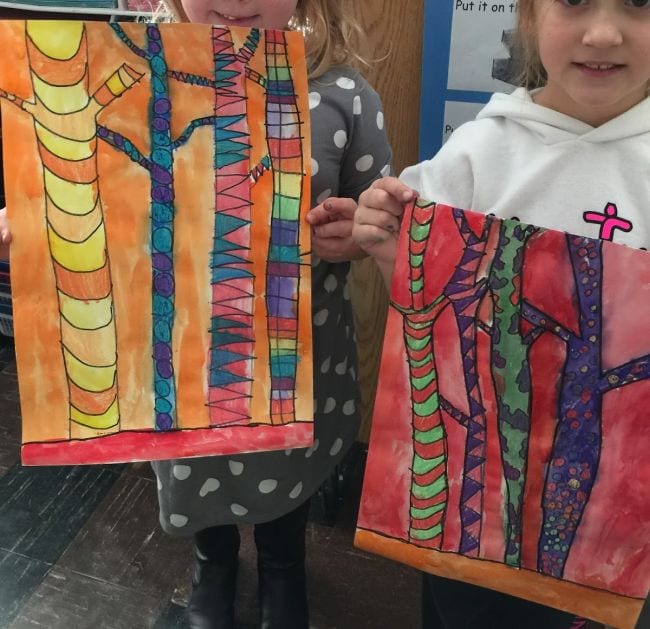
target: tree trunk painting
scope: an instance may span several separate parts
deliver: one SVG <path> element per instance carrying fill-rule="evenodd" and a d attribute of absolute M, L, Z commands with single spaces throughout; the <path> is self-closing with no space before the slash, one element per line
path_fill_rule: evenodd
<path fill-rule="evenodd" d="M 597 476 L 602 444 L 602 397 L 609 391 L 650 378 L 650 356 L 645 356 L 614 368 L 603 370 L 601 353 L 603 319 L 602 287 L 603 278 L 602 241 L 567 236 L 567 244 L 575 278 L 580 324 L 580 335 L 574 334 L 543 313 L 536 310 L 528 304 L 524 305 L 523 316 L 533 324 L 551 331 L 567 343 L 567 358 L 561 381 L 558 424 L 547 474 L 542 507 L 544 515 L 539 545 L 538 570 L 556 577 L 561 577 Z"/>
<path fill-rule="evenodd" d="M 302 122 L 292 78 L 292 69 L 289 61 L 286 35 L 279 31 L 267 31 L 265 49 L 267 80 L 266 85 L 267 95 L 266 118 L 267 139 L 274 186 L 266 285 L 266 296 L 271 376 L 271 392 L 270 413 L 273 424 L 283 424 L 295 421 L 296 374 L 298 358 L 298 329 L 297 302 L 300 280 L 300 213 L 305 167 L 305 158 L 302 147 Z"/>
<path fill-rule="evenodd" d="M 406 210 L 394 276 L 379 384 L 355 543 L 360 547 L 445 577 L 463 580 L 631 629 L 650 585 L 650 504 L 642 497 L 650 477 L 647 459 L 647 399 L 650 394 L 650 296 L 645 278 L 650 277 L 650 253 L 423 201 Z M 467 395 L 467 410 L 463 409 L 460 379 Z"/>
<path fill-rule="evenodd" d="M 43 171 L 46 203 L 47 232 L 59 303 L 62 349 L 68 384 L 70 421 L 85 427 L 106 430 L 119 428 L 116 335 L 111 278 L 102 203 L 98 188 L 96 121 L 98 113 L 138 80 L 141 76 L 126 65 L 117 70 L 91 97 L 88 91 L 87 41 L 83 22 L 63 22 L 58 32 L 53 32 L 47 22 L 31 21 L 26 24 L 27 45 L 35 102 L 29 102 L 4 92 L 3 96 L 31 115 L 33 119 Z"/>
<path fill-rule="evenodd" d="M 307 71 L 301 34 L 195 25 L 46 22 L 0 22 L 0 37 L 7 54 L 0 58 L 0 97 L 3 102 L 3 140 L 15 157 L 6 166 L 9 214 L 15 236 L 12 252 L 15 325 L 24 427 L 22 453 L 25 464 L 77 464 L 162 459 L 308 447 L 313 443 L 313 389 L 311 339 L 310 314 L 310 266 L 301 263 L 309 251 L 308 229 L 303 223 L 309 186 L 303 184 L 309 160 Z"/>
<path fill-rule="evenodd" d="M 253 29 L 243 49 L 236 54 L 230 30 L 216 26 L 213 30 L 213 39 L 216 83 L 214 115 L 226 124 L 215 126 L 215 175 L 216 209 L 214 241 L 212 299 L 213 306 L 211 335 L 209 397 L 211 421 L 215 424 L 249 421 L 254 343 L 253 306 L 254 290 L 250 256 L 251 192 L 249 131 L 247 121 L 246 72 L 247 64 L 257 48 L 260 37 L 259 30 Z"/>
<path fill-rule="evenodd" d="M 519 312 L 521 305 L 521 280 L 526 242 L 537 230 L 514 223 L 503 223 L 498 250 L 492 268 L 490 283 L 494 301 L 494 314 L 492 352 L 492 372 L 498 404 L 498 420 L 507 496 L 504 518 L 506 535 L 505 562 L 518 568 L 521 560 L 522 515 L 530 422 L 530 375 L 528 357 L 528 346 L 519 331 Z"/>

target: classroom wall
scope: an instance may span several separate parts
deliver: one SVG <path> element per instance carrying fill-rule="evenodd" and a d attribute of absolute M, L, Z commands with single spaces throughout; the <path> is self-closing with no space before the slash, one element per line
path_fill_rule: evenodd
<path fill-rule="evenodd" d="M 424 11 L 424 0 L 348 0 L 354 2 L 358 17 L 366 32 L 368 49 L 365 53 L 378 60 L 366 75 L 383 100 L 386 124 L 394 155 L 393 170 L 397 175 L 406 166 L 417 162 L 418 145 L 420 81 L 422 50 L 422 31 Z M 359 373 L 362 397 L 362 425 L 358 439 L 368 442 L 387 306 L 387 292 L 373 262 L 367 259 L 353 263 L 350 281 L 351 291 L 354 306 L 359 354 Z"/>

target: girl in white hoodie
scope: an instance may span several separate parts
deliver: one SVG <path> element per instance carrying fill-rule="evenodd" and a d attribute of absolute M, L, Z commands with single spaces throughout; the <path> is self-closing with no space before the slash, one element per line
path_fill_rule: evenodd
<path fill-rule="evenodd" d="M 391 280 L 404 204 L 418 196 L 456 207 L 492 213 L 539 226 L 646 248 L 650 245 L 650 9 L 650 0 L 520 0 L 518 25 L 525 66 L 521 87 L 509 95 L 496 93 L 475 120 L 460 127 L 434 158 L 404 170 L 400 179 L 382 178 L 360 197 L 352 236 L 377 262 L 388 285 Z M 424 627 L 428 629 L 539 627 L 546 629 L 572 626 L 572 618 L 566 614 L 468 584 L 427 576 L 424 585 Z"/>

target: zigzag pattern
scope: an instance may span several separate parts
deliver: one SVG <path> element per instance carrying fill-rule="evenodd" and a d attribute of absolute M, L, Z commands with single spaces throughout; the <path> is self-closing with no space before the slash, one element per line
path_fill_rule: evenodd
<path fill-rule="evenodd" d="M 247 63 L 256 51 L 260 31 L 253 28 L 239 54 L 235 53 L 232 35 L 228 29 L 214 27 L 213 32 L 213 48 L 217 87 L 215 106 L 215 182 L 216 214 L 211 265 L 212 273 L 212 312 L 208 402 L 211 425 L 219 425 L 248 422 L 251 416 L 250 411 L 252 364 L 254 356 L 253 302 L 254 291 L 250 257 L 251 181 L 249 170 L 250 145 L 246 114 L 245 72 Z"/>

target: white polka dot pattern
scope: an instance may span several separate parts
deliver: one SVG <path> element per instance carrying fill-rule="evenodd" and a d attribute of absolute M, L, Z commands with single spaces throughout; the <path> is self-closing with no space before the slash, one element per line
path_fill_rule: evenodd
<path fill-rule="evenodd" d="M 242 474 L 244 470 L 244 465 L 241 461 L 228 460 L 228 464 L 230 471 L 234 476 L 238 476 Z"/>
<path fill-rule="evenodd" d="M 314 315 L 313 320 L 313 324 L 316 326 L 321 326 L 325 324 L 327 320 L 330 312 L 326 309 L 322 309 Z"/>
<path fill-rule="evenodd" d="M 350 90 L 355 88 L 356 84 L 354 80 L 347 77 L 341 77 L 336 80 L 336 85 L 343 89 Z"/>
<path fill-rule="evenodd" d="M 175 527 L 180 528 L 186 526 L 189 520 L 187 516 L 179 514 L 172 513 L 169 518 L 170 523 Z"/>
<path fill-rule="evenodd" d="M 190 466 L 177 464 L 173 466 L 172 472 L 175 478 L 179 480 L 185 480 L 190 477 L 192 471 Z"/>
<path fill-rule="evenodd" d="M 321 97 L 320 93 L 316 92 L 310 92 L 308 97 L 309 99 L 309 106 L 310 110 L 314 109 L 319 105 L 321 101 Z"/>
<path fill-rule="evenodd" d="M 378 111 L 376 119 L 376 122 L 378 129 L 382 130 L 384 127 L 384 115 L 382 111 Z"/>
<path fill-rule="evenodd" d="M 272 493 L 276 489 L 278 485 L 278 481 L 274 479 L 265 479 L 259 483 L 258 488 L 261 494 L 267 494 Z"/>
<path fill-rule="evenodd" d="M 361 115 L 362 111 L 362 106 L 361 99 L 359 95 L 354 96 L 353 105 L 353 114 L 356 115 Z"/>
<path fill-rule="evenodd" d="M 337 438 L 334 442 L 330 450 L 329 454 L 332 456 L 336 456 L 341 450 L 343 445 L 343 441 L 341 438 Z"/>
<path fill-rule="evenodd" d="M 314 441 L 313 445 L 305 451 L 305 458 L 309 458 L 314 454 L 312 453 L 316 452 L 319 446 L 319 440 L 317 437 Z"/>
<path fill-rule="evenodd" d="M 329 356 L 321 363 L 320 370 L 321 373 L 324 374 L 329 372 L 331 365 L 331 356 Z"/>
<path fill-rule="evenodd" d="M 324 287 L 326 291 L 331 293 L 335 291 L 338 285 L 338 281 L 335 275 L 329 274 L 326 278 L 324 282 Z"/>
<path fill-rule="evenodd" d="M 318 204 L 323 203 L 328 197 L 332 196 L 332 190 L 330 189 L 326 189 L 317 196 L 316 200 Z M 321 261 L 317 258 L 319 262 Z"/>
<path fill-rule="evenodd" d="M 335 132 L 333 137 L 334 145 L 340 149 L 344 148 L 347 142 L 347 131 L 339 129 Z"/>
<path fill-rule="evenodd" d="M 314 159 L 312 157 L 311 162 L 311 176 L 313 177 L 317 175 L 319 171 L 319 166 L 318 162 Z"/>
<path fill-rule="evenodd" d="M 248 513 L 248 509 L 245 507 L 239 504 L 235 503 L 232 503 L 230 508 L 233 514 L 237 516 L 244 516 Z"/>
<path fill-rule="evenodd" d="M 295 499 L 299 497 L 302 492 L 303 488 L 303 484 L 302 482 L 298 482 L 294 487 L 289 494 L 290 499 Z"/>
<path fill-rule="evenodd" d="M 374 162 L 374 157 L 368 154 L 361 157 L 357 160 L 355 165 L 356 169 L 360 172 L 367 172 L 373 166 Z"/>
<path fill-rule="evenodd" d="M 210 493 L 217 491 L 221 485 L 219 480 L 215 478 L 210 477 L 205 480 L 199 492 L 200 497 L 204 497 Z"/>
<path fill-rule="evenodd" d="M 331 413 L 336 407 L 336 400 L 332 397 L 328 397 L 325 403 L 324 410 L 323 408 L 323 413 L 326 414 Z"/>
<path fill-rule="evenodd" d="M 349 400 L 344 403 L 344 404 L 342 408 L 342 411 L 344 415 L 348 416 L 353 415 L 356 409 L 356 404 L 355 400 Z"/>

